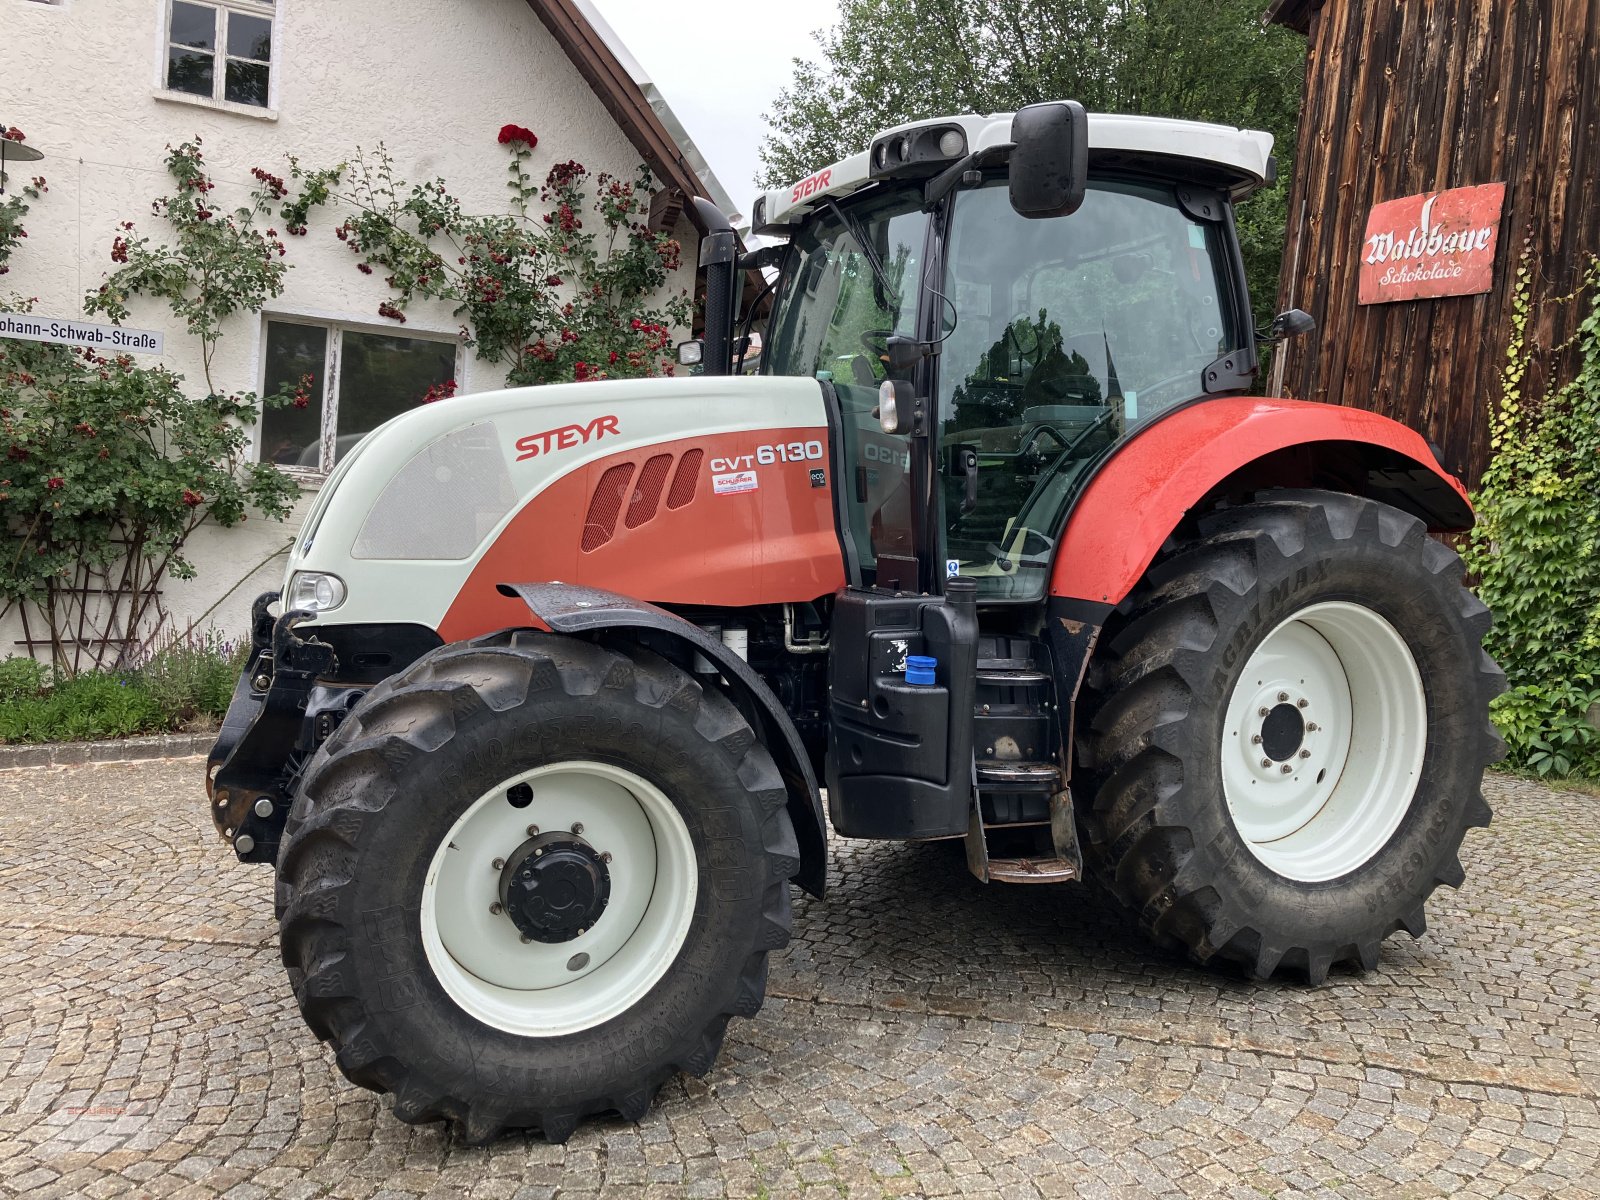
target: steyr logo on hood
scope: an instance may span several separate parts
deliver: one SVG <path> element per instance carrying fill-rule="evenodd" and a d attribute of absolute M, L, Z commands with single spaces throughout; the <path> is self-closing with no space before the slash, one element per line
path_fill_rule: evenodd
<path fill-rule="evenodd" d="M 585 425 L 572 424 L 521 437 L 516 441 L 516 448 L 519 452 L 516 461 L 522 461 L 558 450 L 563 450 L 598 439 L 606 435 L 619 433 L 619 419 L 613 414 L 596 418 Z"/>

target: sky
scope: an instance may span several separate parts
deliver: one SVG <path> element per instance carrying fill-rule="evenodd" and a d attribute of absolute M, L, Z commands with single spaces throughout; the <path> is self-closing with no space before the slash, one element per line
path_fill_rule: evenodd
<path fill-rule="evenodd" d="M 747 216 L 756 193 L 755 177 L 759 169 L 758 149 L 767 132 L 763 116 L 792 75 L 794 57 L 819 58 L 812 32 L 832 25 L 838 16 L 838 0 L 802 0 L 788 4 L 764 4 L 731 0 L 698 0 L 685 6 L 664 6 L 657 0 L 590 0 L 652 79 L 741 211 Z"/>

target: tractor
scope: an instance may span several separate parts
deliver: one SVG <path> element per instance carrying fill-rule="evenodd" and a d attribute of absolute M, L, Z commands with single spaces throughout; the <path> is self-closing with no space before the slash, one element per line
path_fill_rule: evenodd
<path fill-rule="evenodd" d="M 354 1083 L 388 1094 L 401 1121 L 448 1120 L 473 1144 L 515 1127 L 561 1142 L 591 1113 L 640 1119 L 668 1078 L 711 1070 L 730 1020 L 761 1008 L 770 955 L 791 937 L 791 884 L 822 898 L 830 837 L 961 842 L 970 872 L 993 885 L 1098 881 L 1151 937 L 1199 962 L 1320 983 L 1335 963 L 1370 971 L 1391 932 L 1424 933 L 1424 903 L 1438 884 L 1460 885 L 1463 836 L 1489 820 L 1480 776 L 1502 750 L 1487 713 L 1504 680 L 1480 644 L 1492 621 L 1444 538 L 1474 522 L 1465 491 L 1421 435 L 1375 413 L 1257 395 L 1261 347 L 1313 326 L 1297 309 L 1254 329 L 1233 206 L 1273 178 L 1270 135 L 1209 124 L 1096 113 L 1055 101 L 1004 114 L 929 119 L 885 130 L 861 152 L 755 201 L 754 230 L 777 243 L 746 251 L 725 217 L 702 199 L 705 336 L 679 348 L 699 374 L 494 391 L 407 411 L 344 452 L 293 543 L 282 588 L 254 601 L 251 655 L 206 768 L 210 813 L 239 860 L 275 864 L 282 958 L 303 1016 Z M 755 309 L 742 300 L 764 271 L 774 278 L 757 374 L 743 370 Z"/>

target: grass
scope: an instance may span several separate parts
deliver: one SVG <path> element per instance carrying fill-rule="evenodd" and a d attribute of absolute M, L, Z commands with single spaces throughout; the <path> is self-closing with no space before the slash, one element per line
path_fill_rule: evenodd
<path fill-rule="evenodd" d="M 167 732 L 211 725 L 225 713 L 236 680 L 248 656 L 248 645 L 238 646 L 214 635 L 175 638 L 154 652 L 142 665 L 126 671 L 87 672 L 61 679 L 50 668 L 29 658 L 12 657 L 0 662 L 0 742 L 9 743 L 91 740 Z"/>

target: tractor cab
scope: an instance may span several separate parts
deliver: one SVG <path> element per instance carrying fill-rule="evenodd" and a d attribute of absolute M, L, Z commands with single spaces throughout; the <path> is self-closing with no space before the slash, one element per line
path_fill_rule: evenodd
<path fill-rule="evenodd" d="M 1085 115 L 1076 104 L 1054 102 L 1007 117 L 963 117 L 904 126 L 881 135 L 867 152 L 818 172 L 788 190 L 766 193 L 756 204 L 757 231 L 787 235 L 761 367 L 763 374 L 814 377 L 830 386 L 841 410 L 843 513 L 854 584 L 891 590 L 942 592 L 944 578 L 972 579 L 981 603 L 1036 603 L 1044 597 L 1055 538 L 1074 497 L 1109 450 L 1162 413 L 1211 394 L 1246 390 L 1258 362 L 1230 203 L 1268 180 L 1270 135 L 1184 122 Z"/>

